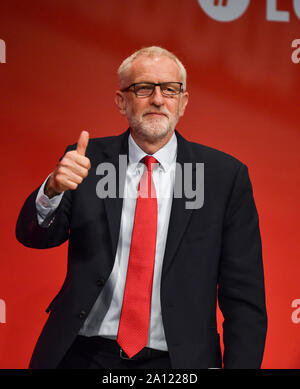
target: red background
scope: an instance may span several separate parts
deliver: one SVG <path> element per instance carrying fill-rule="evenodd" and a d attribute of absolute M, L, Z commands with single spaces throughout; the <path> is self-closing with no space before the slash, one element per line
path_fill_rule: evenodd
<path fill-rule="evenodd" d="M 300 145 L 299 108 L 300 64 L 293 64 L 291 42 L 300 37 L 299 20 L 294 12 L 291 0 L 278 1 L 278 9 L 290 11 L 289 23 L 266 21 L 266 1 L 252 0 L 248 9 L 239 19 L 226 23 L 215 21 L 204 13 L 197 0 L 57 0 L 23 1 L 9 0 L 0 4 L 0 38 L 6 42 L 7 63 L 0 65 L 1 102 L 0 107 L 1 142 L 1 225 L 0 298 L 6 302 L 6 323 L 0 323 L 0 368 L 26 368 L 35 343 L 47 316 L 44 310 L 63 282 L 66 270 L 67 244 L 55 249 L 40 251 L 24 247 L 15 240 L 15 223 L 20 209 L 26 197 L 39 186 L 53 168 L 67 145 L 76 141 L 81 130 L 88 129 L 92 137 L 122 133 L 127 127 L 127 122 L 119 114 L 114 104 L 114 94 L 117 87 L 116 70 L 123 59 L 138 48 L 155 44 L 162 46 L 177 54 L 187 68 L 190 99 L 185 115 L 178 124 L 178 130 L 188 139 L 222 150 L 235 156 L 248 165 L 260 218 L 263 247 L 269 326 L 263 368 L 300 368 L 300 325 L 292 322 L 292 301 L 300 297 L 299 282 L 299 149 Z"/>

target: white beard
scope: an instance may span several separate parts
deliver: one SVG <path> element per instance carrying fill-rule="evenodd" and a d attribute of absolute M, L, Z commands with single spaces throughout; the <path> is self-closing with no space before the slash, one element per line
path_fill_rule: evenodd
<path fill-rule="evenodd" d="M 177 123 L 178 119 L 170 122 L 166 117 L 156 118 L 149 118 L 139 119 L 135 117 L 131 117 L 129 122 L 130 126 L 137 135 L 142 138 L 150 142 L 155 142 L 158 140 L 165 138 L 168 134 L 174 130 Z"/>

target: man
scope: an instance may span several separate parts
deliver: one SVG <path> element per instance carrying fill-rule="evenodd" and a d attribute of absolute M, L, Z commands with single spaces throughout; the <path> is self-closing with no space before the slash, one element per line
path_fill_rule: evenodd
<path fill-rule="evenodd" d="M 51 248 L 69 240 L 68 271 L 62 288 L 46 310 L 51 313 L 37 343 L 30 364 L 31 368 L 212 368 L 222 367 L 220 343 L 216 320 L 216 304 L 217 298 L 224 317 L 223 330 L 224 353 L 223 362 L 225 368 L 259 368 L 262 360 L 267 326 L 261 247 L 258 218 L 247 169 L 240 161 L 224 153 L 205 146 L 186 141 L 175 129 L 178 120 L 184 113 L 188 100 L 185 68 L 172 53 L 158 47 L 140 49 L 123 62 L 119 69 L 120 88 L 115 100 L 121 114 L 127 117 L 130 129 L 121 136 L 91 139 L 86 131 L 82 132 L 76 145 L 70 146 L 57 166 L 41 187 L 34 191 L 24 204 L 17 223 L 16 233 L 19 241 L 28 247 Z M 205 201 L 192 203 L 185 187 L 192 183 L 196 189 L 195 198 L 203 190 Z M 104 173 L 111 165 L 116 169 L 115 186 L 107 180 L 108 189 L 103 185 Z M 205 181 L 199 185 L 199 166 L 204 166 Z M 120 164 L 120 156 L 126 156 L 127 167 L 123 168 Z M 191 175 L 184 169 L 192 166 Z M 109 195 L 102 196 L 106 189 Z"/>

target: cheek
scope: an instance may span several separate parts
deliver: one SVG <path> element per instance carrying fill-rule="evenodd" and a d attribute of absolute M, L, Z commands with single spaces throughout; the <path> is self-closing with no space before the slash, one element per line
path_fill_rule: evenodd
<path fill-rule="evenodd" d="M 127 117 L 131 117 L 131 116 L 135 115 L 136 109 L 134 105 L 135 104 L 128 103 L 126 106 L 126 115 Z"/>
<path fill-rule="evenodd" d="M 179 116 L 180 112 L 180 106 L 178 102 L 176 101 L 177 102 L 173 102 L 167 106 L 167 108 L 169 112 L 172 116 L 173 117 L 177 118 Z"/>
<path fill-rule="evenodd" d="M 146 106 L 141 100 L 140 102 L 136 102 L 133 104 L 129 104 L 127 108 L 128 108 L 128 111 L 131 115 L 138 116 L 142 115 L 145 110 Z"/>

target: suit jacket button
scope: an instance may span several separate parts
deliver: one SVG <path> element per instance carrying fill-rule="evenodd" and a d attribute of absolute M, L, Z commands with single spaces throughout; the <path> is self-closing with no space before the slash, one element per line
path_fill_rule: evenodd
<path fill-rule="evenodd" d="M 79 318 L 81 318 L 81 319 L 85 317 L 86 315 L 86 313 L 83 309 L 79 314 Z"/>
<path fill-rule="evenodd" d="M 96 281 L 97 286 L 101 287 L 102 286 L 105 284 L 105 279 L 103 278 L 101 278 Z"/>

